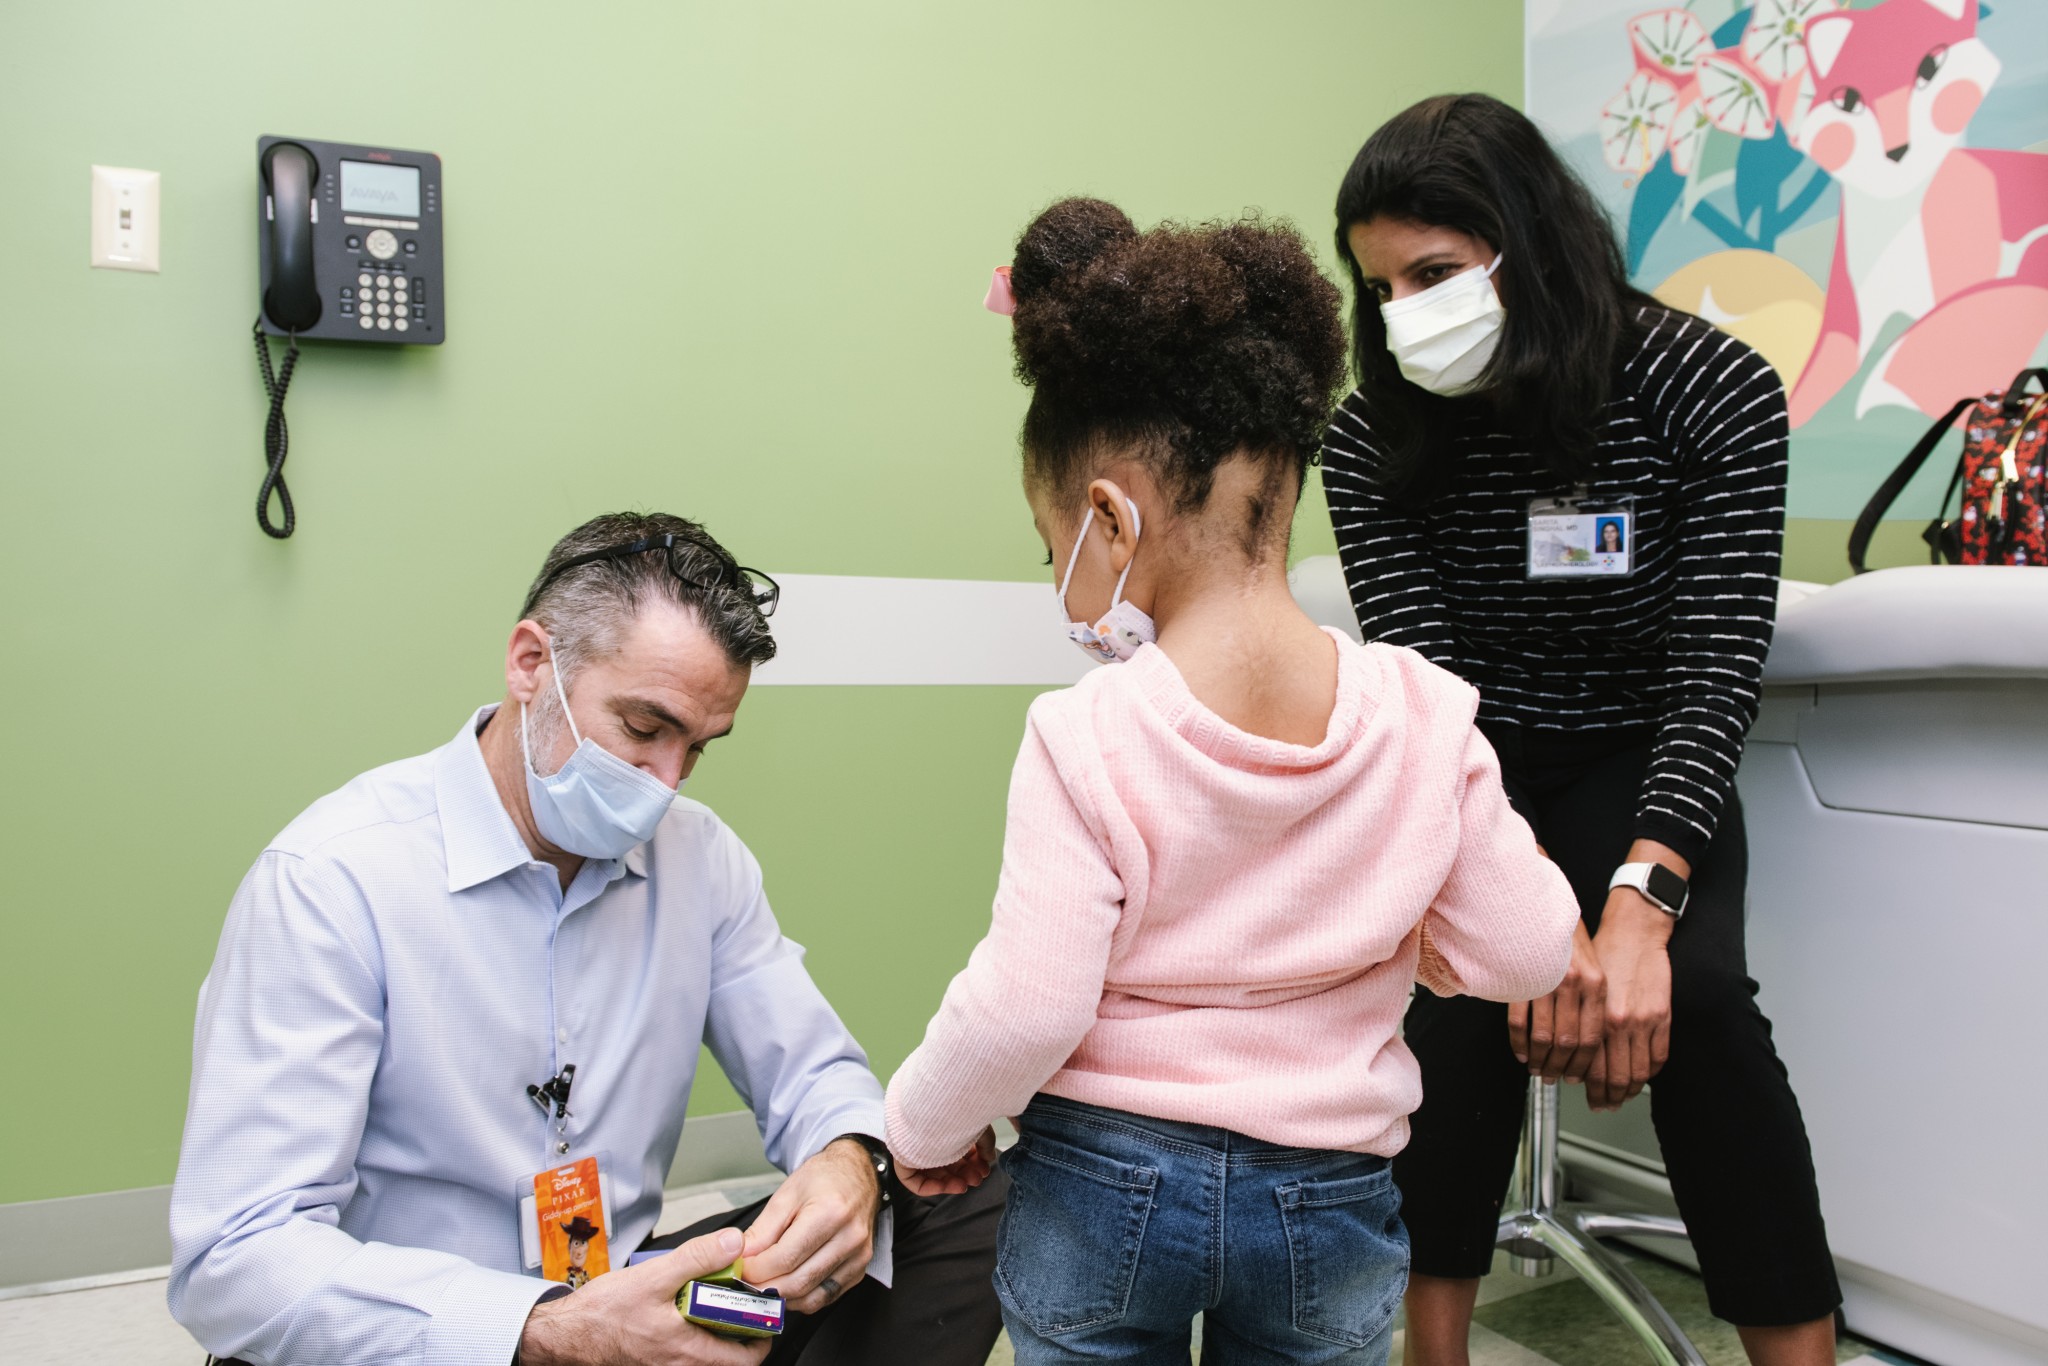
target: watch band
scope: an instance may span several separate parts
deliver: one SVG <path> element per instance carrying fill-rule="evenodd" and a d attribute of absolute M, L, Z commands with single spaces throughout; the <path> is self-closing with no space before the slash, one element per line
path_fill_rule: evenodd
<path fill-rule="evenodd" d="M 1689 900 L 1689 885 L 1687 880 L 1662 864 L 1654 862 L 1634 862 L 1621 865 L 1610 880 L 1609 888 L 1627 887 L 1636 891 L 1675 919 L 1683 915 Z"/>
<path fill-rule="evenodd" d="M 841 1135 L 833 1141 L 847 1140 L 860 1145 L 868 1154 L 870 1163 L 877 1175 L 880 1194 L 880 1208 L 888 1208 L 892 1202 L 894 1158 L 883 1141 L 870 1135 L 857 1132 L 850 1132 Z"/>

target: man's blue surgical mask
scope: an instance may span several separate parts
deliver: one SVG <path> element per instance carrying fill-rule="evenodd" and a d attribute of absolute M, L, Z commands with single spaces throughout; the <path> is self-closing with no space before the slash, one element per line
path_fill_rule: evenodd
<path fill-rule="evenodd" d="M 521 738 L 530 808 L 539 833 L 560 850 L 587 858 L 616 859 L 650 839 L 678 793 L 664 782 L 621 759 L 577 732 L 558 669 L 550 660 L 555 689 L 576 746 L 569 760 L 550 776 L 536 773 L 528 739 L 526 707 L 521 707 Z"/>

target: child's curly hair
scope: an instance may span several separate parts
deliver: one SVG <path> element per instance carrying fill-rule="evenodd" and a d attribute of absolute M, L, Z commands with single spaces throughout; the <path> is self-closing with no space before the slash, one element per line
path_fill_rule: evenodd
<path fill-rule="evenodd" d="M 1124 454 L 1142 461 L 1166 490 L 1177 514 L 1204 507 L 1219 463 L 1241 453 L 1268 466 L 1271 475 L 1245 539 L 1248 549 L 1285 525 L 1307 468 L 1318 452 L 1346 359 L 1338 290 L 1317 268 L 1301 236 L 1291 226 L 1248 217 L 1193 227 L 1167 222 L 1141 234 L 1121 210 L 1099 199 L 1069 198 L 1050 206 L 1028 226 L 1017 244 L 1012 269 L 1016 374 L 1035 391 L 1022 429 L 1027 478 L 1079 503 L 1079 488 L 1108 454 Z"/>

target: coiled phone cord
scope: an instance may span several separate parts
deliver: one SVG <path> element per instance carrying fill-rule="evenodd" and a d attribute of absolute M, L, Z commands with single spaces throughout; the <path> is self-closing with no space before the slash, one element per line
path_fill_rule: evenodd
<path fill-rule="evenodd" d="M 274 370 L 260 316 L 252 330 L 263 381 L 270 403 L 264 439 L 267 470 L 260 489 L 256 509 L 257 520 L 264 533 L 275 539 L 289 538 L 295 530 L 295 513 L 290 492 L 282 474 L 289 443 L 284 402 L 299 353 L 294 334 L 287 337 L 287 348 L 282 363 Z M 283 520 L 281 529 L 271 522 L 268 508 L 274 493 L 282 508 Z"/>

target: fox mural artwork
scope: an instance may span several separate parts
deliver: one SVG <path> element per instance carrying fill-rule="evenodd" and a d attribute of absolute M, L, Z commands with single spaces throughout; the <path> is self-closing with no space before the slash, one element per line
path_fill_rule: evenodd
<path fill-rule="evenodd" d="M 1530 112 L 1578 157 L 1622 226 L 1632 272 L 1666 303 L 1700 314 L 1758 348 L 1782 374 L 1791 405 L 1795 515 L 1848 516 L 1900 449 L 1898 435 L 1966 395 L 2004 387 L 2022 367 L 2048 362 L 2048 5 L 2039 0 L 1707 0 L 1650 10 L 1618 0 L 1530 0 Z M 1825 506 L 1800 507 L 1802 462 L 1833 459 Z"/>
<path fill-rule="evenodd" d="M 1858 411 L 1889 402 L 1937 415 L 1963 394 L 2000 383 L 2034 359 L 2048 330 L 2048 156 L 2024 151 L 1967 149 L 1963 138 L 2001 64 L 1977 33 L 1977 0 L 1889 0 L 1867 11 L 1826 13 L 1806 21 L 1807 71 L 1794 98 L 1792 144 L 1842 184 L 1840 219 L 1819 337 L 1790 395 L 1792 422 L 1803 423 L 1856 376 L 1887 319 L 1901 315 L 1915 320 L 1884 352 L 1856 398 Z"/>

